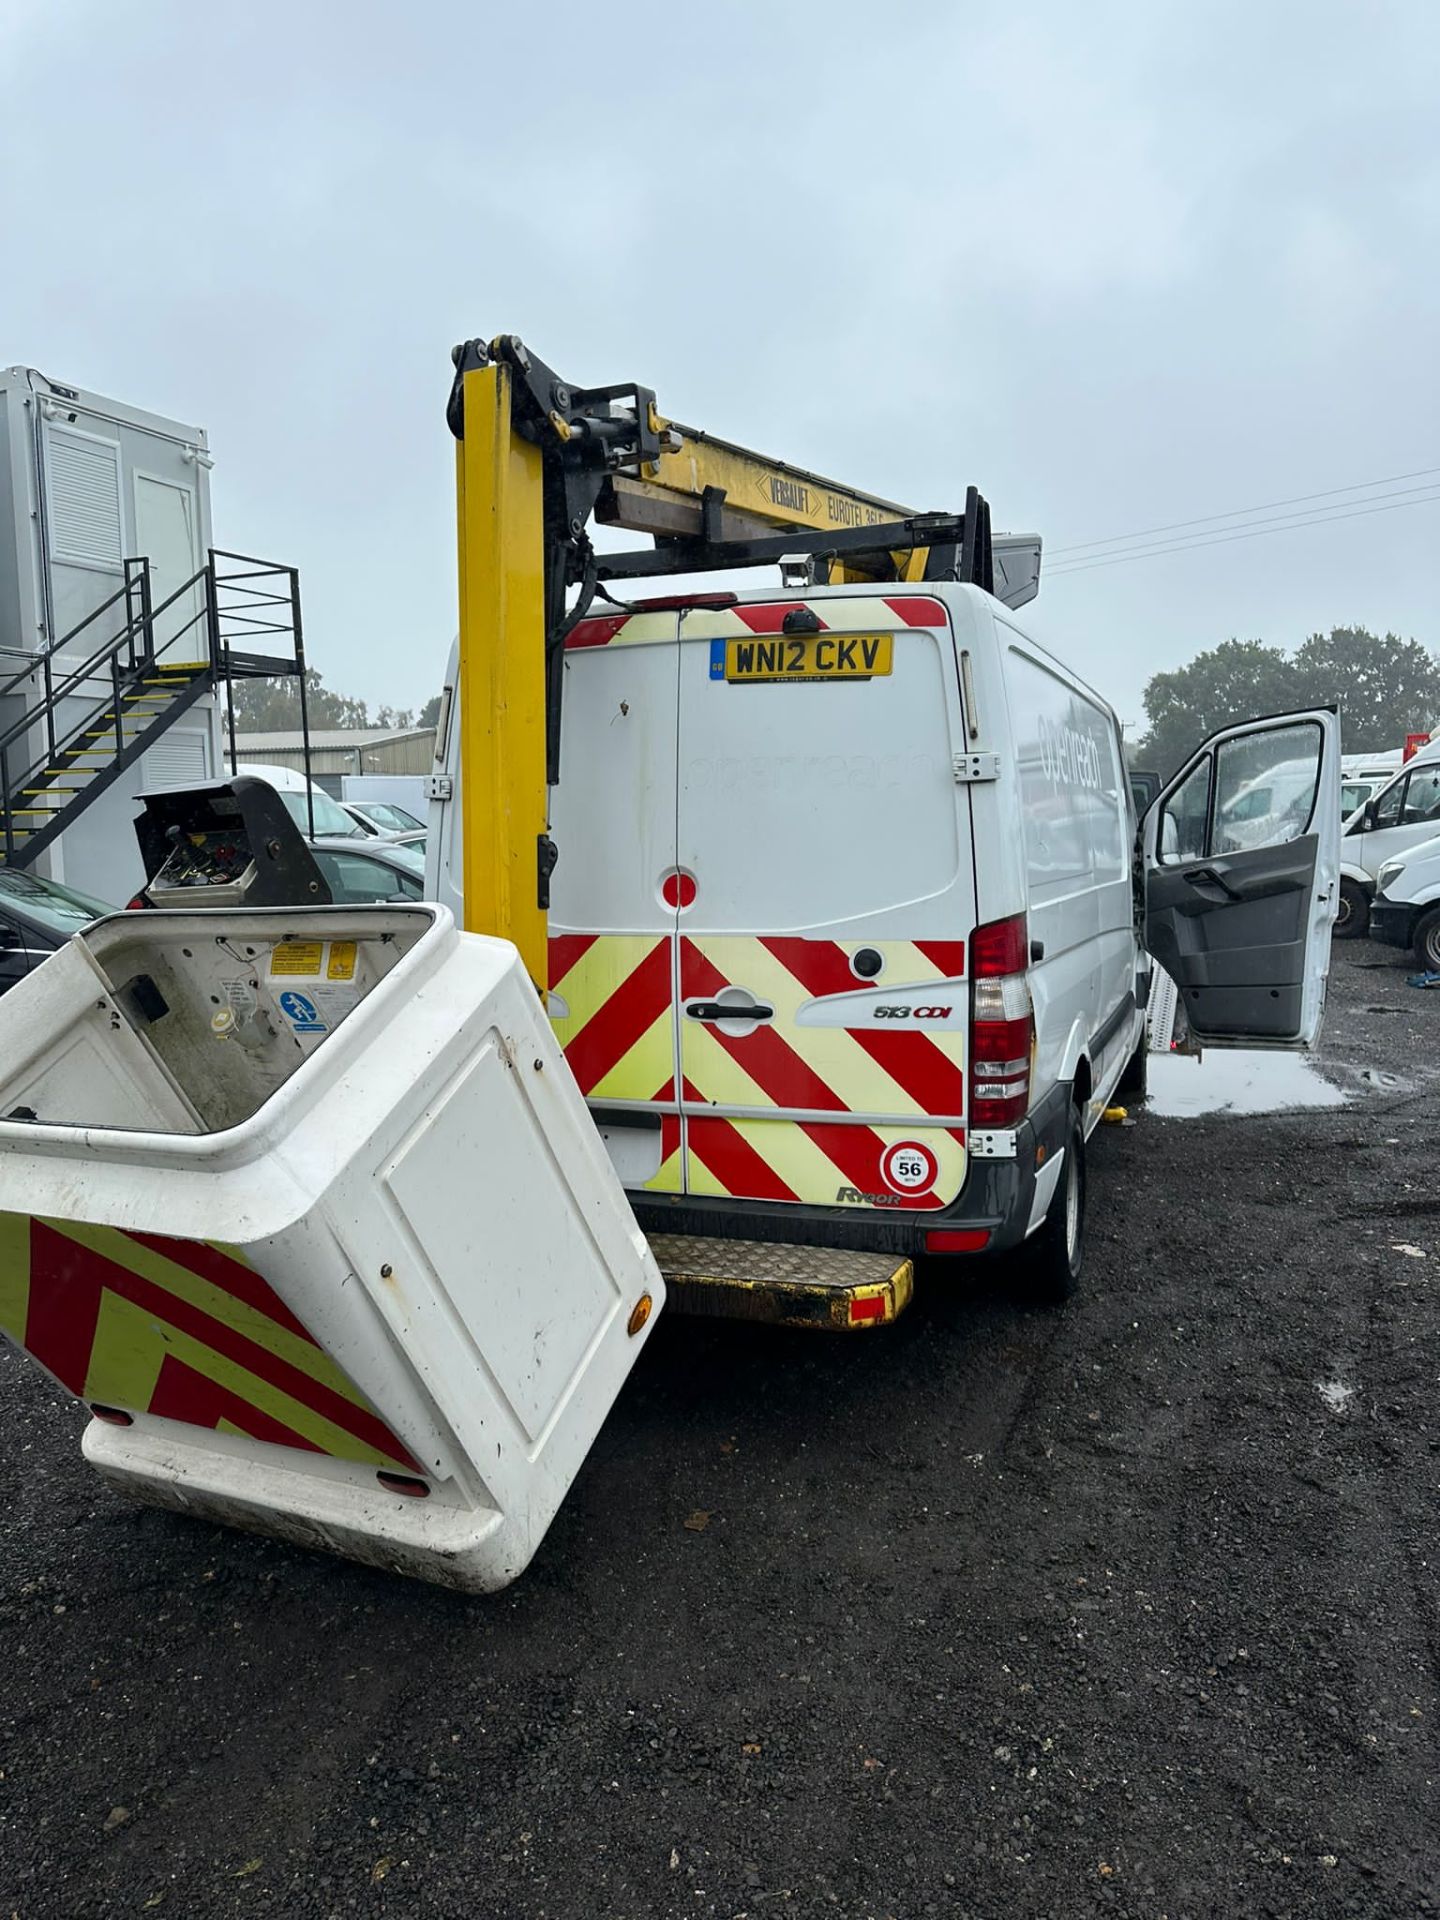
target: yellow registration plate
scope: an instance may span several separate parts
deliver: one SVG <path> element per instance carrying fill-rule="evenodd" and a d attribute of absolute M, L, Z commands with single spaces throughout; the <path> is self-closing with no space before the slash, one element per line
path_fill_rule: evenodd
<path fill-rule="evenodd" d="M 868 679 L 892 674 L 893 633 L 828 633 L 762 636 L 725 640 L 724 677 L 729 682 L 776 682 L 833 679 Z"/>

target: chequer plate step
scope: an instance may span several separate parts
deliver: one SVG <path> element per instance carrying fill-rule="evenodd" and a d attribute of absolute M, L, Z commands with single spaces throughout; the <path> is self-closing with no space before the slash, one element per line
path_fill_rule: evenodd
<path fill-rule="evenodd" d="M 709 1316 L 753 1319 L 790 1326 L 844 1330 L 885 1324 L 897 1318 L 913 1297 L 913 1268 L 911 1260 L 850 1250 L 658 1233 L 648 1240 L 666 1283 L 669 1306 L 679 1311 Z"/>

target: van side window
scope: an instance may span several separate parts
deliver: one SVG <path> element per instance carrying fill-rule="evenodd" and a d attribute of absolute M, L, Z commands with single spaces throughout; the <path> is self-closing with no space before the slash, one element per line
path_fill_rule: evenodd
<path fill-rule="evenodd" d="M 1302 836 L 1310 826 L 1320 774 L 1322 733 L 1312 721 L 1277 727 L 1222 742 L 1217 750 L 1214 820 L 1208 854 L 1232 853 L 1285 842 Z"/>
<path fill-rule="evenodd" d="M 1395 826 L 1399 822 L 1408 784 L 1408 778 L 1402 778 L 1394 782 L 1379 798 L 1375 804 L 1374 826 L 1378 828 Z"/>
<path fill-rule="evenodd" d="M 1400 824 L 1427 823 L 1440 821 L 1440 767 L 1415 771 L 1410 774 L 1400 817 Z"/>
<path fill-rule="evenodd" d="M 1205 856 L 1212 762 L 1211 756 L 1207 755 L 1195 767 L 1165 805 L 1160 822 L 1159 848 L 1162 861 L 1179 861 L 1201 858 Z"/>

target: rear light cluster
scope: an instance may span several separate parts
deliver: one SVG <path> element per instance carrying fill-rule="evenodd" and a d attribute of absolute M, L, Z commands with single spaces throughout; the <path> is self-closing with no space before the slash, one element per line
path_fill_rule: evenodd
<path fill-rule="evenodd" d="M 1028 983 L 1029 944 L 1026 917 L 1022 913 L 976 929 L 971 949 L 972 989 L 970 1127 L 1007 1128 L 1016 1125 L 1028 1109 L 1034 1032 L 1033 1006 Z"/>

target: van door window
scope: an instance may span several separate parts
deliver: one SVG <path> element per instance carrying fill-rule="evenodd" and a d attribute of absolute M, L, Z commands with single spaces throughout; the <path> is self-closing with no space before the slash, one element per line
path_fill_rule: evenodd
<path fill-rule="evenodd" d="M 1214 824 L 1208 844 L 1202 849 L 1207 855 L 1229 853 L 1292 841 L 1307 832 L 1311 822 L 1319 777 L 1322 736 L 1317 726 L 1307 722 L 1229 739 L 1220 744 L 1216 756 Z"/>
<path fill-rule="evenodd" d="M 1440 820 L 1440 767 L 1412 772 L 1409 777 L 1400 818 L 1400 824 L 1429 823 Z"/>
<path fill-rule="evenodd" d="M 1393 783 L 1376 801 L 1373 828 L 1393 827 L 1399 823 L 1409 779 L 1401 779 Z"/>
<path fill-rule="evenodd" d="M 1203 858 L 1205 852 L 1212 763 L 1209 756 L 1200 761 L 1166 804 L 1160 821 L 1159 858 L 1167 862 Z"/>

